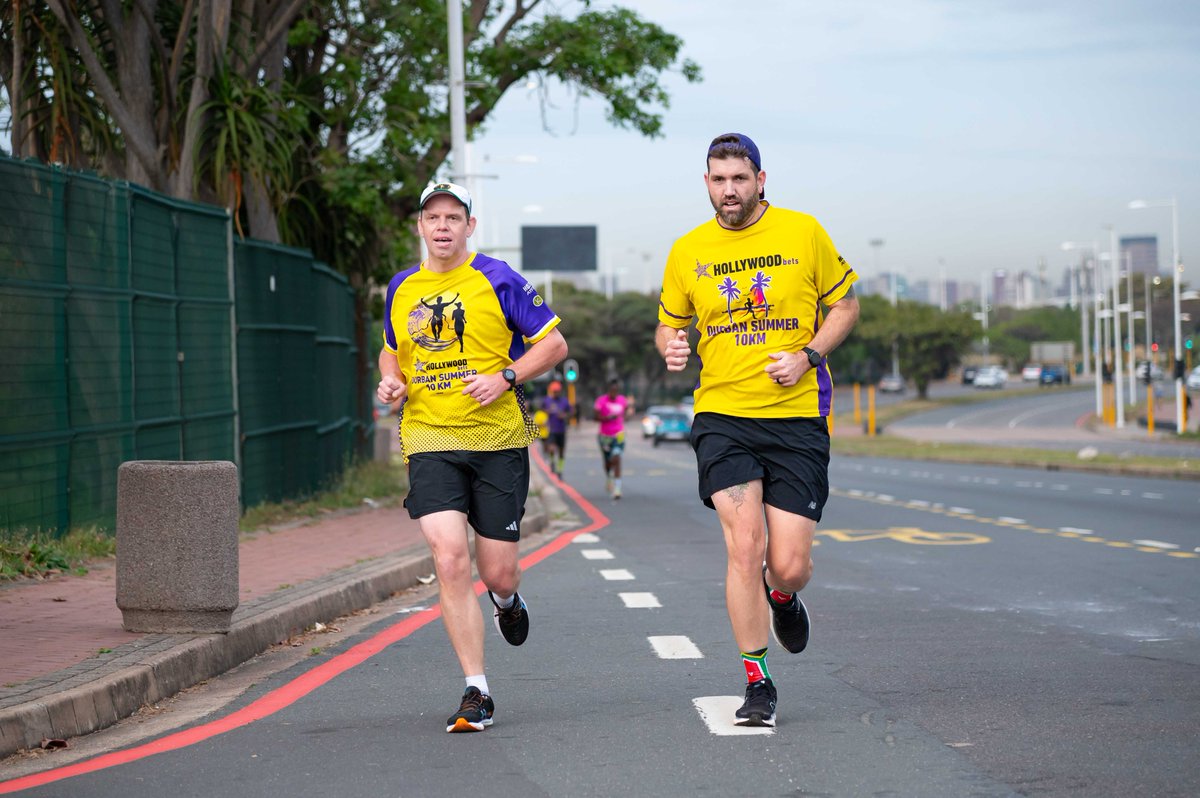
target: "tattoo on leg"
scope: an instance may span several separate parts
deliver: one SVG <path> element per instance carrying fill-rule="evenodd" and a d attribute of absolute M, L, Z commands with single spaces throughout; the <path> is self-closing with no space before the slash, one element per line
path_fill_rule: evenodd
<path fill-rule="evenodd" d="M 746 492 L 749 486 L 747 482 L 729 487 L 723 491 L 733 502 L 739 508 L 745 502 Z"/>

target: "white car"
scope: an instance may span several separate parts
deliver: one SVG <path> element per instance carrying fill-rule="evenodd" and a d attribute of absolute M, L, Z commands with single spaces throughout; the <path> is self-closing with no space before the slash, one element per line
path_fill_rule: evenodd
<path fill-rule="evenodd" d="M 1007 371 L 998 366 L 985 366 L 980 368 L 975 377 L 973 384 L 978 388 L 1003 388 L 1007 383 L 1008 375 Z"/>
<path fill-rule="evenodd" d="M 1021 372 L 1021 377 L 1023 382 L 1039 382 L 1041 377 L 1042 365 L 1030 363 L 1024 366 Z"/>
<path fill-rule="evenodd" d="M 1190 390 L 1200 390 L 1200 366 L 1196 366 L 1186 377 L 1186 387 Z"/>

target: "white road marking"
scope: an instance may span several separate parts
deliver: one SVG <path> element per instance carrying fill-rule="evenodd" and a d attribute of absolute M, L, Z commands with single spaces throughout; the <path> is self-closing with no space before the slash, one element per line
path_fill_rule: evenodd
<path fill-rule="evenodd" d="M 1161 500 L 1165 498 L 1164 494 L 1148 492 L 1144 492 L 1141 494 L 1143 498 L 1155 500 Z"/>
<path fill-rule="evenodd" d="M 774 727 L 747 727 L 735 725 L 735 713 L 742 705 L 744 698 L 739 696 L 707 696 L 694 698 L 693 703 L 702 719 L 712 734 L 720 736 L 755 735 L 769 735 L 774 733 Z M 776 723 L 778 720 L 778 713 L 776 713 Z"/>
<path fill-rule="evenodd" d="M 1095 493 L 1103 495 L 1114 495 L 1114 490 L 1106 488 L 1096 488 L 1093 489 Z"/>
<path fill-rule="evenodd" d="M 973 509 L 961 507 L 953 506 L 949 508 L 949 512 L 954 513 L 968 515 L 973 515 L 974 513 Z"/>
<path fill-rule="evenodd" d="M 675 636 L 651 636 L 647 638 L 658 657 L 664 659 L 698 659 L 703 658 L 703 654 L 687 636 L 677 635 Z"/>
<path fill-rule="evenodd" d="M 1174 550 L 1179 548 L 1178 545 L 1160 541 L 1143 539 L 1144 540 L 1134 540 L 1133 543 L 1137 545 L 1170 550 Z"/>
<path fill-rule="evenodd" d="M 1084 528 L 1079 528 L 1068 526 L 1062 526 L 1064 527 L 1059 527 L 1059 531 L 1064 532 L 1068 532 L 1082 534 L 1089 534 L 1093 533 L 1093 530 Z"/>
<path fill-rule="evenodd" d="M 645 592 L 632 592 L 630 593 L 618 593 L 619 596 L 627 608 L 658 608 L 662 606 L 659 601 L 653 593 Z"/>
<path fill-rule="evenodd" d="M 610 581 L 631 580 L 635 579 L 634 575 L 629 571 L 625 569 L 603 569 L 599 571 L 603 578 Z"/>
<path fill-rule="evenodd" d="M 864 495 L 862 490 L 856 489 L 851 489 L 847 491 L 848 495 L 856 497 L 860 497 Z"/>
<path fill-rule="evenodd" d="M 929 507 L 931 503 L 925 500 L 909 500 L 906 506 L 913 507 Z"/>
<path fill-rule="evenodd" d="M 593 533 L 581 533 L 574 538 L 572 542 L 579 544 L 592 544 L 600 542 L 600 538 Z"/>
<path fill-rule="evenodd" d="M 890 502 L 894 500 L 893 496 L 886 494 L 878 494 L 875 498 L 883 502 Z"/>
<path fill-rule="evenodd" d="M 614 559 L 614 555 L 607 549 L 585 549 L 580 551 L 584 558 L 591 560 L 603 560 Z"/>
<path fill-rule="evenodd" d="M 1002 516 L 996 519 L 999 523 L 1016 524 L 1024 524 L 1026 523 L 1025 519 L 1016 518 L 1012 517 Z"/>
<path fill-rule="evenodd" d="M 1064 484 L 1053 484 L 1050 489 L 1057 491 L 1065 491 L 1070 490 L 1068 486 Z"/>

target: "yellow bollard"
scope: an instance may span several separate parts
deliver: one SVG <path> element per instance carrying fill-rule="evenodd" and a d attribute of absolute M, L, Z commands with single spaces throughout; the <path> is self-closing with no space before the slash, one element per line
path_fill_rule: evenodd
<path fill-rule="evenodd" d="M 1155 428 L 1154 413 L 1154 389 L 1152 385 L 1147 385 L 1147 424 L 1148 434 L 1153 436 Z"/>
<path fill-rule="evenodd" d="M 875 385 L 868 386 L 868 437 L 874 437 L 876 433 L 875 400 Z"/>
<path fill-rule="evenodd" d="M 856 382 L 853 386 L 854 408 L 853 415 L 854 423 L 858 425 L 862 423 L 860 400 L 861 384 Z"/>
<path fill-rule="evenodd" d="M 827 422 L 828 432 L 831 437 L 834 433 L 834 416 L 835 416 L 832 406 L 829 413 L 827 417 Z"/>

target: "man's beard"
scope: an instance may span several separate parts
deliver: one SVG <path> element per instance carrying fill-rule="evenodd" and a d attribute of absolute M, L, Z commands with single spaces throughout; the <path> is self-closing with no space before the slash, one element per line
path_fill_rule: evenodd
<path fill-rule="evenodd" d="M 753 197 L 742 202 L 736 210 L 729 210 L 723 203 L 723 198 L 721 204 L 715 204 L 715 208 L 719 217 L 726 227 L 735 228 L 741 227 L 750 219 L 758 205 L 758 199 Z"/>

